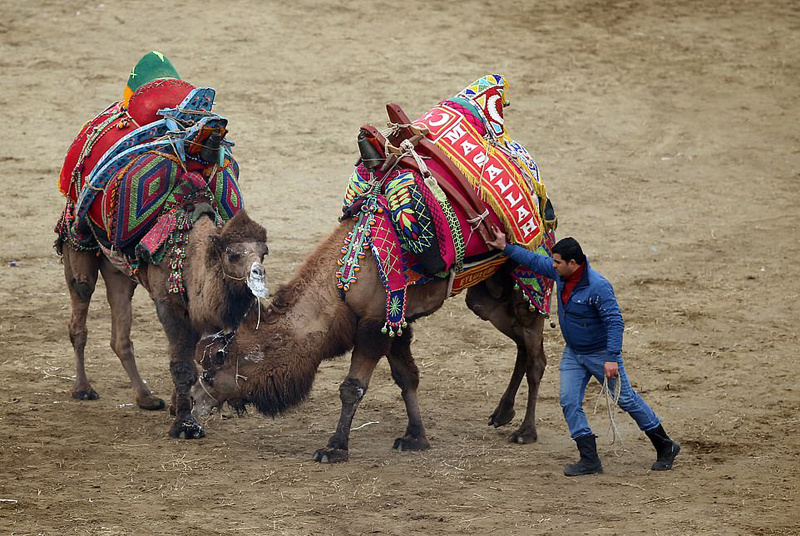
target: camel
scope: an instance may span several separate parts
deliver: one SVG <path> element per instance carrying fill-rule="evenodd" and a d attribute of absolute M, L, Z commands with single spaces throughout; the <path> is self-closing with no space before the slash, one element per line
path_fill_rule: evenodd
<path fill-rule="evenodd" d="M 57 252 L 61 255 L 72 307 L 69 331 L 76 363 L 76 379 L 72 392 L 73 398 L 93 400 L 99 396 L 88 380 L 84 364 L 84 351 L 87 340 L 86 318 L 93 293 L 100 273 L 105 281 L 107 298 L 111 309 L 111 347 L 119 358 L 132 383 L 137 405 L 142 409 L 157 410 L 165 408 L 165 401 L 152 394 L 137 370 L 131 338 L 132 307 L 131 302 L 138 281 L 149 291 L 168 340 L 171 372 L 174 384 L 173 409 L 176 417 L 168 433 L 175 438 L 198 438 L 204 435 L 203 427 L 191 416 L 190 387 L 197 381 L 197 370 L 193 358 L 194 348 L 202 333 L 234 330 L 247 311 L 259 301 L 255 294 L 265 294 L 265 272 L 261 263 L 267 252 L 265 229 L 249 217 L 243 208 L 221 227 L 217 227 L 207 211 L 195 209 L 199 217 L 188 234 L 182 273 L 185 291 L 181 293 L 169 292 L 170 268 L 165 265 L 143 264 L 136 272 L 135 279 L 125 274 L 104 254 L 92 251 L 80 251 L 60 234 L 55 245 Z"/>
<path fill-rule="evenodd" d="M 204 430 L 192 417 L 189 390 L 198 377 L 192 353 L 201 333 L 235 330 L 244 314 L 266 294 L 265 272 L 261 263 L 267 252 L 266 231 L 246 214 L 237 182 L 238 168 L 227 135 L 228 120 L 212 112 L 216 91 L 210 87 L 196 87 L 183 80 L 161 52 L 147 52 L 130 72 L 122 101 L 116 101 L 85 124 L 68 149 L 57 186 L 68 202 L 56 227 L 56 251 L 61 255 L 73 309 L 69 329 L 77 370 L 72 396 L 78 399 L 99 398 L 85 374 L 86 316 L 99 274 L 104 278 L 112 314 L 111 345 L 131 380 L 138 407 L 157 411 L 166 405 L 163 400 L 153 395 L 139 374 L 130 337 L 132 316 L 131 301 L 137 282 L 147 288 L 168 339 L 171 372 L 174 386 L 171 410 L 177 416 L 168 433 L 175 438 L 202 438 Z"/>
<path fill-rule="evenodd" d="M 343 297 L 333 278 L 342 242 L 354 225 L 353 220 L 345 220 L 308 257 L 290 282 L 280 287 L 269 306 L 248 313 L 235 333 L 210 335 L 199 342 L 195 357 L 205 370 L 191 392 L 196 418 L 202 418 L 226 402 L 241 413 L 249 403 L 265 414 L 275 416 L 300 403 L 308 396 L 320 363 L 352 349 L 350 368 L 340 387 L 341 413 L 336 430 L 325 447 L 316 450 L 312 458 L 321 463 L 342 462 L 348 460 L 350 429 L 356 409 L 368 390 L 371 376 L 381 357 L 387 356 L 393 378 L 401 390 L 408 417 L 406 432 L 394 441 L 393 448 L 402 451 L 418 451 L 429 447 L 418 401 L 419 372 L 411 352 L 412 322 L 437 311 L 448 296 L 448 281 L 441 279 L 408 287 L 406 318 L 409 325 L 394 337 L 381 333 L 387 297 L 380 281 L 376 263 L 370 252 L 362 261 L 358 283 Z M 521 424 L 508 438 L 515 443 L 531 443 L 537 440 L 535 416 L 537 395 L 546 364 L 543 342 L 544 315 L 531 311 L 519 292 L 514 290 L 507 262 L 497 273 L 467 290 L 466 305 L 482 319 L 488 321 L 517 344 L 515 367 L 508 386 L 488 421 L 489 426 L 499 427 L 508 424 L 514 418 L 514 399 L 523 376 L 527 377 L 528 393 L 526 412 Z"/>

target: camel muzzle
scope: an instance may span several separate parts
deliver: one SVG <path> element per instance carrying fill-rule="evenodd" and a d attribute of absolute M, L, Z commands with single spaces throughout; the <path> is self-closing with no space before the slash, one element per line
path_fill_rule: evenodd
<path fill-rule="evenodd" d="M 193 403 L 191 414 L 197 419 L 203 419 L 210 415 L 215 408 L 220 409 L 222 405 L 209 391 L 201 376 L 192 388 L 190 393 Z"/>
<path fill-rule="evenodd" d="M 266 273 L 262 263 L 255 261 L 251 266 L 247 278 L 247 284 L 253 295 L 259 298 L 265 298 L 269 296 L 269 290 L 266 285 Z"/>

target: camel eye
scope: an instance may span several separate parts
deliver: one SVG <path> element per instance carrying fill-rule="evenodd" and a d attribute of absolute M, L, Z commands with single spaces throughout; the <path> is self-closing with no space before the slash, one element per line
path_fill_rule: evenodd
<path fill-rule="evenodd" d="M 223 365 L 225 361 L 225 355 L 224 351 L 220 349 L 215 353 L 214 360 L 214 365 L 219 366 Z"/>
<path fill-rule="evenodd" d="M 230 262 L 234 263 L 240 260 L 242 256 L 242 252 L 236 250 L 228 249 L 227 248 L 226 253 Z"/>
<path fill-rule="evenodd" d="M 213 385 L 214 372 L 207 370 L 203 372 L 202 376 L 202 380 L 207 384 L 210 386 Z"/>

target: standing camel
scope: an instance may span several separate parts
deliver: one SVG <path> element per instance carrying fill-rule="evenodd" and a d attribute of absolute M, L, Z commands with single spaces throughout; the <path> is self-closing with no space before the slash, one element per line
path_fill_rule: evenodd
<path fill-rule="evenodd" d="M 169 432 L 173 438 L 200 438 L 205 433 L 192 416 L 189 389 L 198 379 L 193 350 L 202 333 L 234 330 L 243 316 L 266 292 L 262 262 L 267 250 L 265 229 L 246 215 L 237 181 L 239 169 L 226 136 L 228 120 L 212 112 L 215 90 L 185 83 L 162 53 L 147 52 L 132 70 L 121 101 L 113 103 L 84 126 L 67 152 L 58 185 L 68 201 L 57 226 L 56 250 L 63 256 L 65 276 L 73 308 L 69 328 L 77 370 L 72 396 L 79 399 L 95 399 L 99 396 L 88 381 L 84 364 L 87 311 L 100 273 L 104 278 L 112 314 L 111 345 L 131 379 L 137 404 L 144 409 L 162 409 L 166 403 L 152 394 L 137 371 L 131 339 L 131 301 L 137 282 L 148 290 L 168 340 L 171 372 L 174 384 L 173 407 L 176 418 Z"/>
<path fill-rule="evenodd" d="M 518 350 L 513 375 L 488 423 L 499 428 L 514 418 L 514 398 L 524 375 L 529 386 L 526 413 L 519 428 L 509 436 L 514 443 L 529 443 L 536 440 L 535 406 L 546 363 L 542 331 L 553 281 L 536 280 L 486 245 L 488 223 L 509 230 L 517 243 L 532 249 L 546 249 L 553 239 L 556 222 L 536 165 L 526 150 L 507 135 L 503 125 L 506 80 L 500 75 L 487 75 L 411 122 L 397 104 L 386 105 L 391 125 L 385 135 L 370 125 L 363 126 L 358 140 L 361 157 L 345 192 L 343 222 L 307 259 L 292 281 L 280 289 L 260 320 L 251 312 L 237 333 L 209 337 L 199 343 L 196 356 L 205 370 L 192 393 L 201 416 L 227 400 L 238 410 L 248 403 L 273 416 L 302 401 L 309 393 L 320 362 L 352 349 L 350 369 L 340 387 L 341 417 L 327 445 L 314 453 L 315 461 L 338 462 L 348 458 L 351 423 L 378 361 L 387 356 L 393 377 L 401 390 L 409 421 L 404 435 L 393 442 L 398 450 L 421 450 L 429 447 L 418 403 L 419 372 L 411 352 L 411 323 L 438 310 L 447 298 L 467 288 L 467 307 L 514 341 Z"/>

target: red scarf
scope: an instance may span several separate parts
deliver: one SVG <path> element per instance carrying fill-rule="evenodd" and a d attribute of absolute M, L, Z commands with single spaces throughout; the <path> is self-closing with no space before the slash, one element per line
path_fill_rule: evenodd
<path fill-rule="evenodd" d="M 566 280 L 564 287 L 561 294 L 562 302 L 564 304 L 566 304 L 574 288 L 580 280 L 583 274 L 585 266 L 585 263 L 579 266 Z"/>

